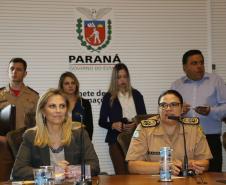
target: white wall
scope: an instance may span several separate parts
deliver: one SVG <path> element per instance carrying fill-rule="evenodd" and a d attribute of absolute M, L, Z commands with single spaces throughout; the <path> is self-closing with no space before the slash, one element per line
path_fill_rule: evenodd
<path fill-rule="evenodd" d="M 213 0 L 215 1 L 211 1 L 211 5 L 212 31 L 211 37 L 212 37 L 212 60 L 216 65 L 216 70 L 215 72 L 220 75 L 224 80 L 226 85 L 226 64 L 225 66 L 226 58 L 226 1 L 224 0 Z M 226 156 L 224 148 L 223 151 L 223 170 L 226 171 Z M 222 133 L 226 132 L 226 126 L 223 122 Z"/>
<path fill-rule="evenodd" d="M 211 71 L 212 58 L 217 67 L 217 72 L 226 80 L 226 70 L 224 62 L 226 44 L 225 46 L 226 2 L 223 0 L 113 0 L 97 0 L 93 1 L 77 0 L 47 0 L 43 1 L 27 0 L 0 0 L 0 85 L 3 86 L 8 82 L 7 67 L 9 60 L 13 57 L 23 57 L 28 63 L 28 75 L 25 82 L 40 93 L 44 92 L 48 88 L 57 86 L 59 75 L 66 70 L 72 70 L 78 78 L 81 84 L 81 91 L 85 92 L 90 91 L 95 93 L 107 90 L 110 78 L 112 65 L 99 65 L 99 69 L 95 69 L 97 65 L 92 65 L 92 70 L 84 70 L 72 69 L 68 61 L 69 55 L 80 56 L 89 55 L 94 56 L 113 55 L 118 54 L 122 62 L 126 63 L 129 68 L 131 73 L 133 86 L 141 91 L 144 97 L 148 113 L 155 113 L 157 109 L 157 98 L 161 92 L 169 87 L 171 82 L 182 75 L 181 59 L 182 55 L 186 50 L 196 48 L 202 50 L 205 56 L 207 70 Z M 103 20 L 112 19 L 112 38 L 109 45 L 98 53 L 89 51 L 80 45 L 80 41 L 77 39 L 76 24 L 79 17 L 86 19 L 83 15 L 76 10 L 77 7 L 96 8 L 112 8 L 111 12 L 103 16 Z M 100 103 L 92 103 L 94 122 L 94 136 L 93 141 L 99 157 L 102 170 L 114 174 L 108 152 L 108 147 L 104 142 L 106 131 L 98 126 L 98 122 Z M 102 98 L 95 95 L 96 96 L 86 98 Z"/>

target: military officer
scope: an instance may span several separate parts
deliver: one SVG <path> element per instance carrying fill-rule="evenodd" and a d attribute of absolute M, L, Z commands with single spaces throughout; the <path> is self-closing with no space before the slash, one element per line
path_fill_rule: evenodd
<path fill-rule="evenodd" d="M 161 147 L 165 147 L 167 146 L 173 149 L 172 155 L 173 159 L 172 170 L 173 175 L 178 175 L 182 169 L 182 165 L 184 158 L 184 150 L 183 129 L 181 124 L 174 120 L 169 119 L 168 116 L 180 116 L 182 112 L 183 100 L 181 95 L 177 91 L 173 90 L 169 90 L 160 95 L 158 100 L 159 108 L 159 116 L 155 116 L 143 122 L 138 126 L 133 135 L 128 152 L 126 158 L 128 162 L 129 169 L 130 173 L 147 174 L 158 174 L 160 170 L 160 162 L 159 152 Z M 188 158 L 188 168 L 194 170 L 196 174 L 200 174 L 208 169 L 209 161 L 212 157 L 206 138 L 199 126 L 195 125 L 188 125 L 184 124 L 186 141 L 186 145 Z"/>
<path fill-rule="evenodd" d="M 13 58 L 9 63 L 8 74 L 9 72 L 9 77 L 10 81 L 8 85 L 5 87 L 0 88 L 0 109 L 1 109 L 9 104 L 14 104 L 16 107 L 16 129 L 21 128 L 25 126 L 30 127 L 28 126 L 32 126 L 28 124 L 33 124 L 35 123 L 31 123 L 35 114 L 36 106 L 39 97 L 38 93 L 29 87 L 25 85 L 23 81 L 27 74 L 27 65 L 26 61 L 21 58 Z"/>
<path fill-rule="evenodd" d="M 9 104 L 14 104 L 16 107 L 16 122 L 15 129 L 26 127 L 30 127 L 34 125 L 36 105 L 39 97 L 38 93 L 32 89 L 26 86 L 23 81 L 27 74 L 27 65 L 26 61 L 21 58 L 13 58 L 9 63 L 8 73 L 9 75 L 9 84 L 5 87 L 0 88 L 0 110 Z M 10 175 L 11 168 L 14 160 L 7 142 L 5 134 L 5 130 L 1 131 L 2 135 L 0 135 L 0 163 L 1 169 L 0 180 L 8 180 Z"/>

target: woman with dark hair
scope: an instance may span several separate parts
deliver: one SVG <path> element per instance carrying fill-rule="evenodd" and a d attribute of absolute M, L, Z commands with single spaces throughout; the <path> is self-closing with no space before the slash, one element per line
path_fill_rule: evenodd
<path fill-rule="evenodd" d="M 109 151 L 111 159 L 113 163 L 114 169 L 116 174 L 127 174 L 127 169 L 125 163 L 125 158 L 123 154 L 117 141 L 117 137 L 119 133 L 124 132 L 133 132 L 136 126 L 134 122 L 132 122 L 132 118 L 139 114 L 146 114 L 146 110 L 142 94 L 131 86 L 130 77 L 128 69 L 126 65 L 122 63 L 119 63 L 114 66 L 112 73 L 110 86 L 107 92 L 103 98 L 102 106 L 101 107 L 99 121 L 99 125 L 107 130 L 107 135 L 105 140 L 109 145 Z"/>
<path fill-rule="evenodd" d="M 99 161 L 95 151 L 93 145 L 90 140 L 86 131 L 81 136 L 81 129 L 73 129 L 73 125 L 71 119 L 68 114 L 69 108 L 69 103 L 66 97 L 60 90 L 56 89 L 50 89 L 45 93 L 41 96 L 38 102 L 36 113 L 36 126 L 26 131 L 23 138 L 23 141 L 18 152 L 14 165 L 12 173 L 13 179 L 18 180 L 24 180 L 33 179 L 33 169 L 42 166 L 50 165 L 52 166 L 63 167 L 64 172 L 66 177 L 71 172 L 67 165 L 74 165 L 81 163 L 82 154 L 84 157 L 85 163 L 90 164 L 91 168 L 91 175 L 99 175 Z M 81 137 L 83 137 L 84 145 L 84 153 L 81 153 Z"/>
<path fill-rule="evenodd" d="M 93 130 L 93 121 L 91 104 L 90 104 L 89 100 L 83 99 L 85 98 L 80 97 L 79 92 L 79 82 L 75 75 L 73 73 L 69 72 L 64 72 L 60 77 L 58 87 L 67 97 L 70 105 L 69 112 L 71 112 L 72 121 L 82 122 L 85 126 L 85 128 L 87 131 L 91 140 L 92 140 Z"/>
<path fill-rule="evenodd" d="M 170 147 L 172 150 L 172 156 L 173 160 L 172 165 L 172 175 L 178 175 L 182 169 L 184 159 L 185 151 L 183 150 L 184 144 L 183 126 L 175 120 L 170 119 L 169 116 L 180 117 L 183 111 L 183 98 L 177 91 L 173 90 L 167 90 L 159 96 L 158 102 L 159 108 L 159 115 L 151 117 L 149 125 L 147 120 L 145 125 L 141 123 L 137 128 L 132 138 L 126 158 L 128 162 L 129 169 L 130 173 L 147 174 L 158 174 L 160 171 L 160 151 L 159 153 L 161 147 Z M 186 144 L 188 159 L 188 168 L 192 170 L 197 174 L 201 174 L 208 169 L 209 161 L 212 157 L 206 138 L 201 129 L 199 125 L 194 125 L 184 124 L 185 136 L 186 140 Z M 156 125 L 153 124 L 155 121 Z"/>

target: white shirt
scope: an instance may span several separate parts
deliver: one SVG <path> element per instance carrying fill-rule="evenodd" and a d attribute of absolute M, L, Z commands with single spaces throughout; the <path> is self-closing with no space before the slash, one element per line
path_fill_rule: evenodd
<path fill-rule="evenodd" d="M 64 149 L 58 153 L 53 153 L 51 149 L 49 149 L 50 157 L 50 165 L 53 166 L 58 166 L 59 162 L 65 160 L 64 153 Z"/>
<path fill-rule="evenodd" d="M 118 94 L 118 98 L 122 108 L 122 112 L 123 116 L 124 117 L 128 119 L 130 121 L 137 115 L 135 105 L 134 100 L 132 96 L 129 96 L 129 95 L 128 91 L 126 94 L 122 94 L 120 91 Z"/>

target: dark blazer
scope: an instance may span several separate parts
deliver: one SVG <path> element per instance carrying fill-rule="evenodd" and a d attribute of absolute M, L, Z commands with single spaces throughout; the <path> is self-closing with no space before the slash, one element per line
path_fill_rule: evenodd
<path fill-rule="evenodd" d="M 49 147 L 47 146 L 41 148 L 37 146 L 34 146 L 34 142 L 36 131 L 34 130 L 27 130 L 23 137 L 23 141 L 18 152 L 14 165 L 13 169 L 12 174 L 14 180 L 24 180 L 33 179 L 33 168 L 38 168 L 45 165 L 50 165 L 50 160 Z M 69 145 L 64 147 L 65 159 L 67 161 L 72 165 L 80 164 L 81 158 L 81 141 L 80 139 L 81 129 L 77 129 L 72 131 L 73 132 L 72 137 L 71 143 Z M 86 131 L 84 133 L 85 158 L 85 162 L 91 166 L 91 175 L 93 176 L 98 175 L 100 170 L 99 167 L 99 161 L 95 151 L 93 145 L 90 140 Z"/>
<path fill-rule="evenodd" d="M 89 101 L 89 100 L 83 98 L 79 98 L 77 103 L 81 104 L 84 110 L 83 113 L 79 112 L 81 111 L 76 109 L 76 104 L 75 107 L 72 111 L 72 114 L 81 114 L 82 114 L 83 118 L 83 123 L 86 127 L 85 128 L 89 135 L 90 139 L 91 140 L 92 140 L 93 130 L 93 123 L 92 110 L 91 105 Z M 72 115 L 72 119 L 73 121 L 77 121 L 79 122 L 81 121 L 80 117 L 78 121 L 78 119 L 74 119 Z"/>
<path fill-rule="evenodd" d="M 106 134 L 105 142 L 112 144 L 116 143 L 117 139 L 117 137 L 120 132 L 114 129 L 112 129 L 112 123 L 116 122 L 121 121 L 123 116 L 122 113 L 122 108 L 121 106 L 118 98 L 116 98 L 111 107 L 110 102 L 111 95 L 109 92 L 104 95 L 100 112 L 99 125 L 104 128 L 108 129 L 107 136 Z M 146 110 L 142 94 L 138 91 L 138 90 L 134 89 L 132 90 L 132 94 L 134 101 L 137 115 L 144 114 L 146 114 Z"/>

